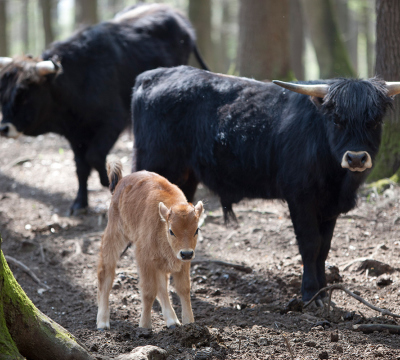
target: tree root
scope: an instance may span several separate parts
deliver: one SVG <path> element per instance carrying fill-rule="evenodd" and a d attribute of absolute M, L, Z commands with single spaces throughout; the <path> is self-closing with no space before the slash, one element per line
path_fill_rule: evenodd
<path fill-rule="evenodd" d="M 400 326 L 396 325 L 382 324 L 360 324 L 358 325 L 353 325 L 353 329 L 356 330 L 361 331 L 364 333 L 371 333 L 375 331 L 379 331 L 380 332 L 388 330 L 390 334 L 400 334 Z"/>
<path fill-rule="evenodd" d="M 31 276 L 32 279 L 41 286 L 48 290 L 50 289 L 50 287 L 42 282 L 35 274 L 31 269 L 24 264 L 18 260 L 10 256 L 6 255 L 5 254 L 5 258 L 7 262 L 17 266 L 19 267 L 30 276 Z"/>
<path fill-rule="evenodd" d="M 227 262 L 219 260 L 205 259 L 199 259 L 197 260 L 192 260 L 191 263 L 192 265 L 206 263 L 212 263 L 218 265 L 224 266 L 231 267 L 237 270 L 247 273 L 250 273 L 254 270 L 251 268 L 243 265 Z"/>
<path fill-rule="evenodd" d="M 351 296 L 360 302 L 374 310 L 379 312 L 383 315 L 391 316 L 395 318 L 400 318 L 400 315 L 395 314 L 386 309 L 382 309 L 375 306 L 371 304 L 365 300 L 361 297 L 355 294 L 343 286 L 343 285 L 335 284 L 321 289 L 313 296 L 311 300 L 306 303 L 303 308 L 304 308 L 310 305 L 319 295 L 321 293 L 325 291 L 329 291 L 328 310 L 328 317 L 330 313 L 331 299 L 333 290 L 341 290 L 343 291 L 347 294 Z"/>

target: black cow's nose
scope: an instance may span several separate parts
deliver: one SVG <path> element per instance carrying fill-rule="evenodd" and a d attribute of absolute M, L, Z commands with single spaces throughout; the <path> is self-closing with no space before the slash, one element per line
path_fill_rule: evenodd
<path fill-rule="evenodd" d="M 0 135 L 3 136 L 7 136 L 7 135 L 9 131 L 9 126 L 7 125 L 3 125 L 5 126 L 1 126 L 0 129 Z"/>
<path fill-rule="evenodd" d="M 368 154 L 365 152 L 351 152 L 349 151 L 346 156 L 346 159 L 348 163 L 351 168 L 363 168 L 368 159 Z"/>
<path fill-rule="evenodd" d="M 182 260 L 188 260 L 192 259 L 194 253 L 191 249 L 190 251 L 180 251 L 180 253 Z"/>

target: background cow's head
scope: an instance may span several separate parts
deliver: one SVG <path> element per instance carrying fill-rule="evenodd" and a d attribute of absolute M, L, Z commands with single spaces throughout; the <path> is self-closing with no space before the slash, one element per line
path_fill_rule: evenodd
<path fill-rule="evenodd" d="M 307 84 L 287 83 L 279 81 L 273 81 L 278 85 L 292 91 L 311 96 L 312 101 L 323 115 L 331 151 L 340 166 L 351 171 L 355 174 L 359 174 L 371 169 L 380 144 L 383 118 L 388 107 L 392 106 L 392 97 L 400 92 L 400 83 L 388 83 L 378 78 L 373 78 L 368 80 L 354 79 L 340 79 L 330 80 L 324 84 Z"/>
<path fill-rule="evenodd" d="M 27 56 L 15 59 L 7 58 L 0 58 L 0 101 L 3 117 L 0 127 L 0 135 L 14 138 L 23 133 L 27 135 L 37 135 L 44 132 L 39 129 L 50 112 L 52 99 L 50 91 L 50 83 L 55 76 L 62 71 L 59 61 L 55 58 L 45 61 Z"/>

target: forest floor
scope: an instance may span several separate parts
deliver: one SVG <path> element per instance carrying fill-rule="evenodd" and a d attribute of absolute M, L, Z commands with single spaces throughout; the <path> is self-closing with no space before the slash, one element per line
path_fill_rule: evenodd
<path fill-rule="evenodd" d="M 89 213 L 78 217 L 67 217 L 68 210 L 76 194 L 77 184 L 73 155 L 65 139 L 52 134 L 35 138 L 0 139 L 0 231 L 4 241 L 2 247 L 5 254 L 26 264 L 50 289 L 46 291 L 18 267 L 10 265 L 17 280 L 39 309 L 79 338 L 98 359 L 112 358 L 140 346 L 150 344 L 166 349 L 169 359 L 400 359 L 400 336 L 387 331 L 365 334 L 354 330 L 353 325 L 372 323 L 395 324 L 400 321 L 379 314 L 338 289 L 331 298 L 337 304 L 328 317 L 327 310 L 311 306 L 300 311 L 284 309 L 290 300 L 300 296 L 302 266 L 287 206 L 284 202 L 259 200 L 243 201 L 234 207 L 239 223 L 225 226 L 217 198 L 200 186 L 195 198 L 205 201 L 206 216 L 196 251 L 196 259 L 214 259 L 246 265 L 253 270 L 249 273 L 206 261 L 192 266 L 192 304 L 196 323 L 175 329 L 167 329 L 163 320 L 159 304 L 155 302 L 152 314 L 153 328 L 151 332 L 138 327 L 141 306 L 137 272 L 132 248 L 120 259 L 111 296 L 111 330 L 96 331 L 97 296 L 96 267 L 101 236 L 107 221 L 107 210 L 111 196 L 108 190 L 101 186 L 96 172 L 89 179 Z M 372 193 L 360 198 L 357 208 L 338 219 L 328 260 L 330 275 L 337 280 L 339 274 L 343 285 L 376 306 L 400 313 L 400 235 L 399 188 L 389 188 L 382 196 Z M 112 151 L 123 161 L 125 174 L 130 173 L 132 140 L 130 133 L 124 133 Z M 181 313 L 179 301 L 171 286 L 171 296 L 179 318 Z M 361 258 L 378 260 L 391 267 L 371 262 Z"/>

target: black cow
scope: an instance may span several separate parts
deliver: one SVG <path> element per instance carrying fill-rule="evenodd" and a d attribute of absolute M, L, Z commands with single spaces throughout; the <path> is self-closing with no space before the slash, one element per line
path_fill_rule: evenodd
<path fill-rule="evenodd" d="M 211 73 L 185 66 L 175 68 L 149 71 L 138 76 L 134 89 L 132 108 L 135 142 L 135 170 L 145 169 L 159 173 L 182 188 L 189 201 L 192 201 L 198 182 L 202 182 L 219 196 L 226 217 L 233 215 L 232 204 L 246 198 L 283 199 L 287 201 L 304 266 L 302 289 L 303 300 L 308 300 L 320 289 L 326 285 L 325 265 L 337 217 L 356 206 L 356 191 L 369 173 L 380 144 L 383 115 L 392 102 L 391 96 L 400 92 L 400 83 L 387 83 L 377 78 L 367 80 L 337 79 L 294 84 L 277 82 L 283 89 L 275 84 Z"/>
<path fill-rule="evenodd" d="M 3 118 L 0 129 L 1 136 L 16 137 L 20 134 L 35 136 L 49 132 L 61 134 L 67 138 L 74 152 L 79 184 L 78 193 L 70 211 L 77 213 L 88 206 L 87 191 L 87 180 L 92 168 L 98 170 L 102 185 L 109 186 L 105 166 L 105 158 L 122 131 L 130 122 L 130 98 L 136 76 L 144 71 L 162 66 L 169 67 L 187 63 L 189 55 L 193 51 L 203 67 L 205 67 L 196 49 L 194 31 L 190 23 L 182 14 L 166 5 L 149 4 L 132 7 L 116 15 L 114 19 L 86 28 L 65 41 L 52 44 L 50 48 L 44 52 L 41 59 L 33 59 L 29 57 L 12 58 L 0 58 L 0 95 Z"/>

